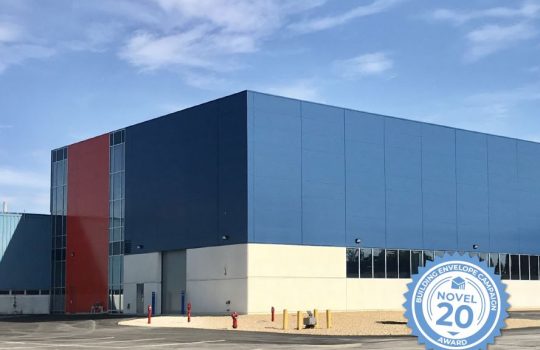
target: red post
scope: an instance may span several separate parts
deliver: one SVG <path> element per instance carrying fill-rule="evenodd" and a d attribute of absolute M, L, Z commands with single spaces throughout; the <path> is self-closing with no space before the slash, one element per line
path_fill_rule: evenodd
<path fill-rule="evenodd" d="M 275 318 L 275 309 L 272 305 L 271 310 L 271 321 L 274 322 Z"/>
<path fill-rule="evenodd" d="M 187 312 L 188 322 L 192 321 L 191 320 L 191 303 L 188 303 L 187 308 Z"/>
<path fill-rule="evenodd" d="M 232 326 L 235 330 L 238 326 L 238 324 L 237 317 L 238 319 L 238 314 L 237 312 L 233 312 L 231 315 L 233 322 Z"/>
<path fill-rule="evenodd" d="M 148 324 L 151 324 L 152 310 L 152 309 L 151 305 L 148 305 Z"/>

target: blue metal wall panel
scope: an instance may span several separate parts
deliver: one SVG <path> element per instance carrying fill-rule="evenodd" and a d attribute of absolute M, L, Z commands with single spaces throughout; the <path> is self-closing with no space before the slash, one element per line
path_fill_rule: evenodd
<path fill-rule="evenodd" d="M 422 164 L 421 127 L 420 123 L 398 119 L 385 119 L 385 153 L 386 183 L 386 222 L 387 226 L 386 233 L 387 246 L 409 248 L 423 246 L 422 211 Z"/>
<path fill-rule="evenodd" d="M 250 223 L 249 242 L 355 246 L 355 239 L 360 238 L 364 247 L 408 248 L 452 250 L 470 250 L 477 243 L 482 251 L 540 253 L 540 144 L 332 107 L 250 92 L 248 102 L 248 128 L 249 210 L 255 214 Z"/>
<path fill-rule="evenodd" d="M 301 243 L 315 245 L 345 245 L 345 193 L 344 110 L 337 108 L 306 102 L 302 102 L 302 205 L 303 213 L 302 217 L 303 239 Z"/>
<path fill-rule="evenodd" d="M 518 181 L 519 205 L 518 209 L 519 221 L 519 233 L 520 251 L 525 253 L 532 254 L 537 253 L 540 236 L 538 229 L 540 226 L 540 206 L 537 204 L 540 203 L 540 176 L 540 145 L 536 143 L 521 141 L 517 141 L 517 159 L 518 165 L 517 169 Z"/>
<path fill-rule="evenodd" d="M 252 122 L 253 126 L 253 148 L 254 152 L 252 165 L 254 173 L 253 181 L 255 185 L 253 192 L 253 201 L 257 204 L 253 206 L 253 228 L 257 234 L 252 238 L 258 242 L 267 243 L 276 242 L 294 244 L 300 244 L 302 231 L 301 163 L 301 109 L 300 102 L 277 97 L 255 94 Z"/>
<path fill-rule="evenodd" d="M 226 244 L 242 243 L 247 241 L 247 154 L 246 93 L 244 92 L 207 103 L 127 128 L 126 133 L 126 177 L 125 239 L 131 243 L 131 253 L 139 253 Z M 222 235 L 229 236 L 228 240 L 221 240 Z"/>
<path fill-rule="evenodd" d="M 491 250 L 499 251 L 505 249 L 512 252 L 519 250 L 518 211 L 518 202 L 519 196 L 517 190 L 517 144 L 516 140 L 495 136 L 488 136 L 488 169 L 489 191 L 489 213 Z"/>
<path fill-rule="evenodd" d="M 0 249 L 2 249 L 0 256 L 0 290 L 50 290 L 52 238 L 51 240 L 51 220 L 49 215 L 0 213 Z"/>
<path fill-rule="evenodd" d="M 354 246 L 357 238 L 361 239 L 363 246 L 386 246 L 386 217 L 385 182 L 384 119 L 365 113 L 345 110 L 345 159 L 346 181 L 346 244 Z"/>
<path fill-rule="evenodd" d="M 424 247 L 431 249 L 443 249 L 450 250 L 457 249 L 457 245 L 456 178 L 456 147 L 455 143 L 456 137 L 454 129 L 438 126 L 422 124 L 422 181 L 423 227 Z"/>

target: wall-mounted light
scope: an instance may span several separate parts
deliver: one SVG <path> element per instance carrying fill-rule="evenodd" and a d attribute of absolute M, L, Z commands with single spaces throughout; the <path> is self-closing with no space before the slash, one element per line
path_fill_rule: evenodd
<path fill-rule="evenodd" d="M 356 238 L 355 241 L 356 244 L 360 244 L 361 243 L 361 239 L 360 238 Z"/>
<path fill-rule="evenodd" d="M 137 245 L 136 248 L 138 249 L 142 249 L 145 247 L 142 245 Z"/>
<path fill-rule="evenodd" d="M 480 247 L 479 246 L 478 244 L 473 244 L 472 248 L 474 249 L 472 250 L 476 250 Z"/>
<path fill-rule="evenodd" d="M 221 239 L 224 240 L 228 240 L 229 238 L 229 236 L 227 235 L 222 235 Z"/>

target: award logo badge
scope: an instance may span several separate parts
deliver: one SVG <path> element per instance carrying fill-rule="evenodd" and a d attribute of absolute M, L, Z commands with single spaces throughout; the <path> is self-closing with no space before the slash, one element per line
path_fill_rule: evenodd
<path fill-rule="evenodd" d="M 462 255 L 455 254 L 435 258 L 434 262 L 428 261 L 425 267 L 420 267 L 418 274 L 413 276 L 413 280 L 408 286 L 408 290 L 405 295 L 405 316 L 413 335 L 417 336 L 419 343 L 425 344 L 426 349 L 440 350 L 444 349 L 449 350 L 486 349 L 489 344 L 493 344 L 496 337 L 500 335 L 501 329 L 505 327 L 505 320 L 508 316 L 507 310 L 509 306 L 507 301 L 508 297 L 500 277 L 494 273 L 494 268 L 489 268 L 486 262 L 482 262 L 477 258 L 471 258 L 468 254 Z"/>

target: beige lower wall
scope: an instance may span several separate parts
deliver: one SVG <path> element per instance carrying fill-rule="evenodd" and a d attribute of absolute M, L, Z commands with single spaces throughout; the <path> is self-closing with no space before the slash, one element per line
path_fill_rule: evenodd
<path fill-rule="evenodd" d="M 313 309 L 343 311 L 386 310 L 403 311 L 404 296 L 411 279 L 368 279 L 346 278 L 346 261 L 345 248 L 333 247 L 303 246 L 263 244 L 238 245 L 187 250 L 187 280 L 188 300 L 193 303 L 194 312 L 206 314 L 216 313 L 220 314 L 236 311 L 240 313 L 269 313 L 272 306 L 278 310 L 287 309 L 291 311 Z M 513 310 L 540 309 L 540 281 L 505 281 Z"/>
<path fill-rule="evenodd" d="M 192 304 L 193 314 L 227 314 L 234 311 L 244 314 L 248 313 L 247 302 L 248 298 L 247 275 L 247 244 L 191 249 L 186 250 L 186 301 Z"/>
<path fill-rule="evenodd" d="M 520 310 L 540 310 L 540 281 L 503 281 L 507 286 L 506 290 L 509 295 L 509 299 L 510 309 L 515 311 Z"/>
<path fill-rule="evenodd" d="M 403 304 L 405 301 L 404 294 L 407 290 L 407 284 L 412 281 L 409 279 L 353 279 L 349 278 L 347 281 L 347 310 L 351 311 L 362 310 L 385 310 L 389 311 L 396 310 L 403 310 Z"/>

